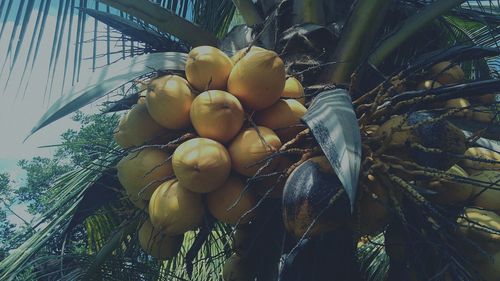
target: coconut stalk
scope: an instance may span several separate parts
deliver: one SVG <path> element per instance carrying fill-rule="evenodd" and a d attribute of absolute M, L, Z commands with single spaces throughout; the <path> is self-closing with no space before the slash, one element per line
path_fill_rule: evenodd
<path fill-rule="evenodd" d="M 294 17 L 293 22 L 294 24 L 311 23 L 315 24 L 324 25 L 325 23 L 324 0 L 294 0 L 293 3 L 293 13 Z"/>
<path fill-rule="evenodd" d="M 173 35 L 194 47 L 204 45 L 217 46 L 217 41 L 216 36 L 187 20 L 165 9 L 160 8 L 158 5 L 146 0 L 99 0 L 101 2 L 127 13 L 142 20 L 147 23 L 157 27 L 159 31 Z"/>
<path fill-rule="evenodd" d="M 337 84 L 342 83 L 348 83 L 351 75 L 371 47 L 376 34 L 384 20 L 390 4 L 392 0 L 358 0 L 354 5 L 353 9 L 342 31 L 339 43 L 334 53 L 330 57 L 329 61 L 338 63 L 333 64 L 327 68 L 319 80 L 325 83 L 333 82 Z"/>
<path fill-rule="evenodd" d="M 234 0 L 232 1 L 242 16 L 246 24 L 246 25 L 250 26 L 261 23 L 262 19 L 252 1 L 253 0 Z"/>
<path fill-rule="evenodd" d="M 434 3 L 419 11 L 405 21 L 397 31 L 384 40 L 381 44 L 369 57 L 368 62 L 376 66 L 377 66 L 398 47 L 417 32 L 431 23 L 435 19 L 455 7 L 461 4 L 465 0 L 442 0 L 434 2 Z"/>

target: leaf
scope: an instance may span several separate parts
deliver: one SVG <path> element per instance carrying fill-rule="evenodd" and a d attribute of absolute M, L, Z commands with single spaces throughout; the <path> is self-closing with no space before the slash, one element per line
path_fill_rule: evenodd
<path fill-rule="evenodd" d="M 184 18 L 180 17 L 156 4 L 146 0 L 101 0 L 101 2 L 123 11 L 144 21 L 145 23 L 150 24 L 158 28 L 158 30 L 175 36 L 181 40 L 193 46 L 208 45 L 217 46 L 217 39 L 213 34 L 203 29 Z"/>
<path fill-rule="evenodd" d="M 166 52 L 164 53 L 158 53 L 142 55 L 112 64 L 103 68 L 99 71 L 94 73 L 89 79 L 78 83 L 57 100 L 41 118 L 37 124 L 31 131 L 27 138 L 42 128 L 59 119 L 106 95 L 111 91 L 136 78 L 154 71 L 163 70 L 184 70 L 187 55 L 183 53 L 173 52 Z"/>
<path fill-rule="evenodd" d="M 155 32 L 146 26 L 133 22 L 116 15 L 109 13 L 91 9 L 84 9 L 84 12 L 88 15 L 100 21 L 136 41 L 142 42 L 157 50 L 181 51 L 188 52 L 188 48 L 184 46 L 179 42 L 176 42 L 164 36 L 157 32 Z"/>
<path fill-rule="evenodd" d="M 354 111 L 349 93 L 343 89 L 336 89 L 322 92 L 313 100 L 306 114 L 302 119 L 307 124 L 333 168 L 340 180 L 348 195 L 351 205 L 351 210 L 353 210 L 359 175 L 361 162 L 361 137 L 358 122 Z"/>

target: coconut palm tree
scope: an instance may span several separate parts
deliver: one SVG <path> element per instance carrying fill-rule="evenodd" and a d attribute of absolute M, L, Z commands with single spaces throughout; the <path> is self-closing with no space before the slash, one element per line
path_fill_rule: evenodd
<path fill-rule="evenodd" d="M 400 194 L 390 194 L 391 229 L 405 229 L 404 241 L 416 259 L 406 257 L 401 263 L 390 262 L 381 246 L 384 240 L 380 233 L 358 251 L 361 267 L 356 264 L 353 229 L 317 239 L 302 237 L 289 247 L 279 244 L 284 234 L 279 201 L 261 200 L 259 206 L 273 214 L 254 223 L 266 231 L 266 237 L 259 236 L 251 253 L 258 255 L 260 261 L 257 280 L 313 280 L 333 280 L 332 274 L 341 280 L 445 280 L 479 280 L 475 267 L 456 250 L 452 240 L 459 210 L 442 207 L 427 200 L 418 185 L 420 178 L 407 179 L 408 174 L 449 179 L 450 175 L 431 166 L 402 162 L 385 153 L 379 161 L 364 130 L 371 124 L 382 124 L 392 115 L 432 108 L 432 103 L 463 97 L 475 98 L 489 94 L 500 88 L 499 72 L 500 5 L 497 1 L 431 0 L 232 0 L 120 0 L 81 1 L 21 0 L 0 0 L 0 38 L 10 38 L 1 72 L 4 89 L 12 82 L 11 71 L 20 65 L 23 69 L 18 90 L 24 96 L 35 64 L 42 59 L 38 51 L 41 41 L 52 39 L 53 48 L 48 62 L 47 83 L 38 94 L 63 93 L 34 127 L 32 133 L 96 100 L 108 97 L 104 112 L 127 110 L 140 95 L 140 82 L 162 74 L 183 72 L 187 53 L 193 47 L 205 45 L 216 46 L 230 55 L 241 49 L 258 46 L 276 51 L 284 61 L 288 75 L 297 77 L 305 86 L 310 115 L 304 120 L 309 127 L 300 135 L 324 151 L 332 165 L 341 180 L 347 204 L 342 208 L 358 210 L 356 196 L 366 183 L 365 177 L 374 176 L 386 186 L 397 186 Z M 180 255 L 164 262 L 153 259 L 140 250 L 135 233 L 145 213 L 132 207 L 115 176 L 115 166 L 125 152 L 117 147 L 109 147 L 108 151 L 87 166 L 64 175 L 53 187 L 54 204 L 35 226 L 36 232 L 26 234 L 25 242 L 0 263 L 0 280 L 10 280 L 34 278 L 45 279 L 162 280 L 220 280 L 220 271 L 228 253 L 232 228 L 209 218 L 197 232 L 187 234 Z M 459 63 L 465 74 L 465 82 L 432 89 L 416 90 L 416 84 L 428 76 L 430 67 L 441 61 L 451 61 L 450 67 Z M 488 124 L 467 120 L 459 115 L 453 123 L 470 133 L 472 139 L 498 149 L 498 124 L 494 117 Z M 82 253 L 65 253 L 65 245 L 71 242 L 75 229 L 82 226 L 89 247 Z M 61 239 L 61 254 L 36 255 L 45 244 L 55 236 Z M 82 79 L 85 45 L 91 44 L 93 51 L 90 57 L 93 73 L 90 79 Z M 47 31 L 53 27 L 45 24 L 52 13 L 56 13 L 53 37 L 47 38 Z M 447 110 L 431 117 L 437 120 L 448 117 L 461 110 Z M 484 111 L 495 112 L 496 101 L 490 101 Z M 64 75 L 60 87 L 53 86 L 60 74 Z M 89 39 L 88 23 L 95 23 Z M 328 114 L 313 114 L 324 109 L 325 102 Z M 310 245 L 327 250 L 313 252 Z M 344 157 L 333 148 L 348 151 Z M 457 182 L 472 181 L 462 177 L 455 178 Z M 409 266 L 414 269 L 409 273 L 403 270 Z M 313 260 L 315 252 L 321 261 Z M 4 28 L 12 21 L 12 28 Z M 330 134 L 339 130 L 344 134 Z M 324 126 L 322 135 L 318 126 Z"/>

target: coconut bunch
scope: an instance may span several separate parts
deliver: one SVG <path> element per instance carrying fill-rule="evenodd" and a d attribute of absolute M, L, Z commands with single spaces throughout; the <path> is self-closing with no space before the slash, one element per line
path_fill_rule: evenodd
<path fill-rule="evenodd" d="M 215 47 L 203 46 L 192 49 L 188 56 L 185 69 L 185 76 L 169 75 L 154 78 L 144 88 L 147 93 L 123 116 L 114 135 L 116 141 L 127 153 L 117 165 L 118 177 L 133 205 L 149 214 L 149 218 L 139 230 L 140 245 L 151 255 L 163 259 L 174 256 L 179 249 L 183 234 L 200 226 L 205 215 L 209 213 L 219 221 L 233 225 L 248 223 L 256 214 L 255 206 L 259 197 L 264 194 L 274 197 L 281 197 L 282 187 L 276 187 L 277 177 L 283 184 L 286 178 L 282 176 L 297 158 L 278 155 L 278 151 L 304 129 L 299 119 L 306 113 L 304 90 L 300 82 L 291 76 L 287 78 L 283 62 L 275 52 L 256 47 L 241 50 L 231 58 Z M 258 178 L 259 173 L 266 175 Z"/>
<path fill-rule="evenodd" d="M 481 137 L 497 139 L 498 135 L 486 135 L 488 128 L 499 126 L 495 114 L 495 94 L 472 95 L 465 92 L 452 92 L 454 86 L 464 83 L 464 73 L 459 65 L 444 60 L 413 76 L 397 76 L 384 85 L 378 87 L 353 101 L 359 117 L 363 148 L 363 163 L 355 211 L 351 226 L 359 236 L 370 237 L 384 231 L 386 250 L 393 268 L 404 268 L 402 272 L 390 271 L 390 275 L 407 280 L 420 280 L 427 277 L 421 268 L 417 268 L 414 262 L 419 252 L 430 261 L 424 267 L 431 272 L 438 272 L 439 260 L 446 256 L 470 262 L 469 272 L 475 271 L 486 280 L 498 280 L 499 272 L 498 259 L 500 252 L 498 237 L 500 233 L 499 215 L 500 207 L 500 155 L 494 148 L 480 146 L 476 141 Z M 469 274 L 455 268 L 442 272 L 445 280 L 453 280 L 452 273 Z M 460 125 L 475 123 L 477 130 L 466 136 Z M 405 100 L 396 99 L 408 91 L 413 95 Z M 381 105 L 393 99 L 399 101 L 387 106 Z M 412 246 L 418 244 L 418 249 Z M 457 94 L 462 97 L 454 98 Z"/>

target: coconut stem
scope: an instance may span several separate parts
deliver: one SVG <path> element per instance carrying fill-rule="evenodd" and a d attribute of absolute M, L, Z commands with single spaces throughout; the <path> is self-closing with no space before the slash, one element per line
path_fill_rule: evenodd
<path fill-rule="evenodd" d="M 353 72 L 359 64 L 361 60 L 365 57 L 371 46 L 376 34 L 384 20 L 391 0 L 358 0 L 355 3 L 347 22 L 342 31 L 339 43 L 335 51 L 329 61 L 338 62 L 340 63 L 329 66 L 320 78 L 320 82 L 328 83 L 330 82 L 337 83 L 348 83 Z"/>

